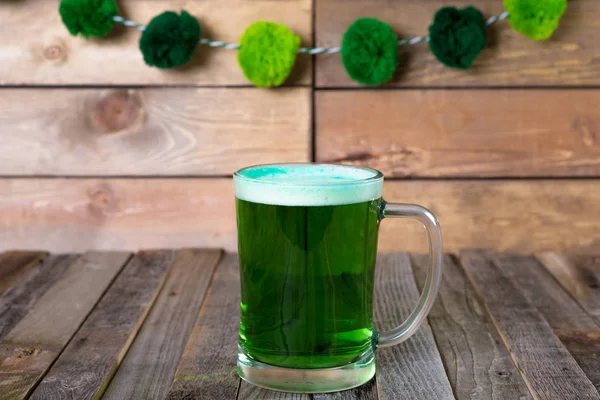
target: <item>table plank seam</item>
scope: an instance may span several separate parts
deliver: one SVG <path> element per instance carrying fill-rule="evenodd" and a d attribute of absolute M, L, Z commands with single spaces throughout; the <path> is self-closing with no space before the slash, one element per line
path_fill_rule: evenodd
<path fill-rule="evenodd" d="M 73 333 L 69 339 L 59 351 L 58 351 L 56 356 L 48 366 L 45 372 L 40 376 L 35 384 L 30 388 L 25 397 L 28 398 L 32 395 L 43 379 L 48 373 L 59 359 L 84 324 L 102 299 L 106 294 L 117 278 L 123 271 L 126 265 L 131 261 L 133 254 L 130 253 L 128 257 L 122 264 L 119 270 L 112 278 L 108 284 L 105 289 L 98 298 L 87 314 L 82 320 L 78 327 L 73 331 Z M 83 254 L 80 254 L 79 257 L 83 257 Z"/>
<path fill-rule="evenodd" d="M 240 393 L 241 386 L 242 382 L 242 379 L 238 377 L 238 385 L 236 393 L 235 399 L 238 400 Z"/>
<path fill-rule="evenodd" d="M 120 399 L 164 399 L 168 394 L 169 388 L 175 378 L 177 363 L 181 358 L 195 320 L 198 316 L 191 311 L 195 310 L 199 313 L 202 305 L 206 300 L 206 294 L 213 277 L 215 269 L 224 255 L 221 249 L 208 248 L 206 249 L 184 248 L 174 250 L 174 257 L 170 262 L 169 275 L 146 319 L 142 325 L 125 358 L 107 388 L 103 398 Z M 184 310 L 183 303 L 187 306 Z M 157 331 L 152 331 L 153 326 Z M 156 360 L 149 357 L 155 356 Z M 197 281 L 198 285 L 193 284 Z"/>
<path fill-rule="evenodd" d="M 507 349 L 515 367 L 521 376 L 531 395 L 535 400 L 540 399 L 537 395 L 518 360 L 512 348 L 508 339 L 501 330 L 488 305 L 481 294 L 478 286 L 469 272 L 461 262 L 459 265 L 463 270 L 469 282 L 474 289 L 478 299 L 486 311 L 490 320 L 496 331 L 502 340 L 504 345 Z"/>
<path fill-rule="evenodd" d="M 586 315 L 588 315 L 595 323 L 600 328 L 600 315 L 595 315 L 583 301 L 581 296 L 577 296 L 577 292 L 573 292 L 574 289 L 567 287 L 567 282 L 562 280 L 556 275 L 556 271 L 553 271 L 550 267 L 551 261 L 548 260 L 548 256 L 559 258 L 558 262 L 566 262 L 570 268 L 578 269 L 577 273 L 589 273 L 592 280 L 594 280 L 594 284 L 597 284 L 596 277 L 592 271 L 585 270 L 585 268 L 579 268 L 575 266 L 572 260 L 566 259 L 559 254 L 553 253 L 535 253 L 534 257 L 540 265 L 542 265 L 544 271 L 568 294 Z"/>
<path fill-rule="evenodd" d="M 158 288 L 154 293 L 148 307 L 144 312 L 134 329 L 134 334 L 128 340 L 124 347 L 125 351 L 118 355 L 120 362 L 114 364 L 107 377 L 105 385 L 99 390 L 93 400 L 97 400 L 101 399 L 108 388 L 112 380 L 125 359 L 134 342 L 141 330 L 156 301 L 163 289 L 171 271 L 168 265 L 167 269 L 162 278 Z M 133 255 L 132 257 L 129 261 L 133 260 Z M 140 253 L 139 251 L 136 255 Z"/>
<path fill-rule="evenodd" d="M 432 336 L 438 352 L 442 361 L 443 368 L 445 373 L 449 380 L 450 375 L 449 372 L 449 366 L 440 345 L 438 336 L 435 330 L 431 328 Z M 418 287 L 420 287 L 416 279 L 416 265 L 411 254 L 411 265 L 413 270 L 413 274 L 415 274 L 415 281 Z M 455 399 L 459 399 L 459 394 L 456 386 L 451 384 L 450 386 Z M 457 262 L 458 257 L 452 253 L 448 254 L 448 255 L 453 262 Z M 431 313 L 427 318 L 425 323 L 431 327 L 431 322 L 430 323 Z M 463 332 L 466 336 L 466 331 L 458 324 L 457 324 Z M 441 303 L 444 308 L 450 316 L 450 314 L 446 308 L 445 304 Z M 439 302 L 439 298 L 435 300 Z"/>
<path fill-rule="evenodd" d="M 529 312 L 537 318 L 547 328 L 551 335 L 564 351 L 569 360 L 573 362 L 571 366 L 577 369 L 577 377 L 581 380 L 578 382 L 586 387 L 580 389 L 582 395 L 588 395 L 584 398 L 600 398 L 593 395 L 600 395 L 595 389 L 592 395 L 590 389 L 595 387 L 589 376 L 584 372 L 574 356 L 565 346 L 541 311 L 522 294 L 521 290 L 506 273 L 502 268 L 502 264 L 496 252 L 491 251 L 465 251 L 465 255 L 461 255 L 461 261 L 470 255 L 476 254 L 485 258 L 485 262 L 494 268 L 499 276 L 505 279 L 518 295 L 523 297 L 527 303 L 527 308 L 522 310 Z M 467 267 L 464 262 L 460 265 L 474 288 L 475 292 L 482 303 L 494 326 L 509 352 L 511 358 L 516 368 L 521 375 L 529 391 L 534 399 L 547 399 L 546 387 L 542 385 L 536 389 L 540 382 L 536 382 L 534 377 L 529 376 L 525 370 L 525 366 L 521 364 L 521 361 L 513 346 L 518 343 L 509 339 L 501 326 L 501 321 L 498 320 L 492 311 L 492 305 L 488 304 L 482 292 L 482 287 L 477 284 L 476 279 L 471 270 L 474 266 Z M 563 367 L 562 372 L 569 371 Z M 541 393 L 537 391 L 542 389 Z"/>

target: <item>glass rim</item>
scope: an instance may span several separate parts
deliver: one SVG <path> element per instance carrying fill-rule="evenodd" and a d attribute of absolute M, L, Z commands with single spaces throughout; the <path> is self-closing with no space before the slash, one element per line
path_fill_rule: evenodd
<path fill-rule="evenodd" d="M 347 164 L 323 163 L 299 162 L 288 162 L 286 163 L 269 163 L 247 166 L 237 170 L 233 173 L 234 180 L 238 179 L 246 182 L 268 184 L 275 184 L 279 186 L 340 186 L 348 186 L 348 185 L 372 183 L 384 179 L 383 173 L 376 169 L 364 166 Z M 260 168 L 273 167 L 285 167 L 287 166 L 327 167 L 340 167 L 350 169 L 361 170 L 373 174 L 373 176 L 353 179 L 351 178 L 338 182 L 324 182 L 320 183 L 316 182 L 304 183 L 300 180 L 294 182 L 286 181 L 288 182 L 277 181 L 269 179 L 255 178 L 244 176 L 242 172 Z"/>

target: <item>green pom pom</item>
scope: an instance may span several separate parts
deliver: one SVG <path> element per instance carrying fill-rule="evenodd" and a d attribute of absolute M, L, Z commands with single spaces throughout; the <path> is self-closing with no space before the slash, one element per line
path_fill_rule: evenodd
<path fill-rule="evenodd" d="M 398 61 L 398 39 L 391 26 L 377 19 L 371 18 L 360 18 L 353 23 L 344 34 L 341 53 L 343 64 L 348 74 L 353 80 L 366 85 L 378 85 L 390 81 L 397 67 Z"/>
<path fill-rule="evenodd" d="M 445 7 L 437 11 L 433 23 L 429 28 L 430 39 L 429 48 L 439 61 L 448 67 L 465 69 L 469 69 L 476 58 L 486 46 L 487 42 L 487 25 L 483 16 L 480 11 L 472 7 L 468 7 L 460 10 L 454 7 Z"/>
<path fill-rule="evenodd" d="M 513 29 L 535 40 L 545 40 L 550 38 L 559 25 L 560 20 L 567 8 L 567 0 L 504 0 L 505 9 L 510 13 L 509 21 Z"/>
<path fill-rule="evenodd" d="M 103 37 L 108 35 L 114 25 L 113 17 L 118 15 L 118 8 L 115 0 L 62 0 L 59 7 L 59 12 L 64 23 L 71 35 L 75 36 L 79 34 L 86 38 L 90 36 L 99 37 Z"/>
<path fill-rule="evenodd" d="M 260 21 L 254 23 L 247 28 L 240 40 L 240 49 L 238 53 L 238 62 L 246 78 L 258 87 L 272 87 L 282 85 L 289 75 L 295 63 L 297 52 L 300 46 L 301 39 L 286 26 L 272 22 Z"/>
<path fill-rule="evenodd" d="M 174 12 L 169 11 L 161 14 L 153 18 L 144 31 L 140 40 L 139 46 L 147 65 L 162 68 L 169 68 L 181 66 L 188 62 L 192 57 L 199 41 L 201 29 L 198 20 L 185 11 L 181 11 L 181 16 Z"/>

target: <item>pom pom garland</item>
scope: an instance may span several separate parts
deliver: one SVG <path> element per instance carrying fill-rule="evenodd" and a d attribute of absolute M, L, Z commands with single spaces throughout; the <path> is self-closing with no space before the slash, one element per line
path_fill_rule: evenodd
<path fill-rule="evenodd" d="M 440 62 L 450 67 L 468 69 L 485 46 L 487 37 L 486 26 L 509 18 L 514 29 L 536 40 L 547 39 L 552 35 L 566 9 L 566 0 L 503 0 L 507 11 L 485 20 L 479 11 L 472 7 L 459 10 L 453 7 L 445 7 L 437 12 L 433 24 L 429 27 L 430 35 L 410 38 L 398 41 L 391 27 L 384 22 L 371 18 L 361 18 L 354 22 L 344 35 L 342 47 L 300 47 L 300 39 L 288 28 L 273 22 L 259 22 L 249 26 L 241 38 L 241 44 L 229 43 L 200 37 L 200 23 L 184 10 L 180 16 L 173 12 L 166 12 L 154 18 L 148 26 L 143 25 L 119 16 L 115 0 L 61 0 L 59 12 L 64 23 L 71 34 L 86 37 L 108 35 L 116 22 L 143 31 L 140 41 L 140 49 L 147 64 L 161 68 L 169 68 L 183 65 L 192 58 L 197 45 L 205 45 L 216 48 L 238 50 L 238 61 L 245 76 L 258 87 L 271 87 L 281 85 L 289 75 L 294 65 L 297 54 L 318 55 L 341 53 L 342 62 L 349 76 L 356 81 L 368 85 L 376 85 L 390 81 L 395 71 L 398 60 L 398 47 L 428 42 L 430 49 Z"/>
<path fill-rule="evenodd" d="M 113 17 L 118 16 L 118 8 L 115 0 L 61 0 L 59 8 L 59 13 L 65 26 L 71 35 L 75 36 L 79 34 L 87 39 L 91 36 L 98 37 L 103 37 L 108 35 L 115 23 Z"/>
<path fill-rule="evenodd" d="M 534 40 L 545 40 L 550 38 L 559 25 L 560 20 L 567 8 L 567 0 L 504 0 L 505 9 L 511 14 L 509 21 L 513 29 Z"/>
<path fill-rule="evenodd" d="M 249 26 L 240 39 L 240 49 L 238 55 L 238 62 L 246 78 L 258 87 L 272 87 L 282 85 L 289 75 L 295 63 L 297 53 L 301 43 L 301 39 L 285 26 L 274 22 L 260 21 Z"/>
<path fill-rule="evenodd" d="M 454 68 L 469 69 L 476 58 L 486 46 L 487 42 L 487 24 L 481 12 L 471 6 L 460 10 L 454 7 L 444 7 L 437 12 L 434 19 L 434 23 L 429 27 L 430 36 L 429 47 L 432 52 L 440 62 L 447 66 Z"/>
<path fill-rule="evenodd" d="M 181 11 L 181 16 L 174 12 L 165 12 L 153 18 L 142 34 L 139 45 L 145 61 L 149 66 L 155 66 L 159 68 L 171 68 L 181 66 L 188 62 L 192 57 L 200 38 L 200 25 L 196 19 L 185 11 Z"/>
<path fill-rule="evenodd" d="M 353 80 L 366 85 L 378 85 L 389 81 L 395 72 L 398 62 L 398 40 L 391 26 L 379 20 L 372 18 L 361 18 L 354 22 L 344 34 L 341 51 L 343 64 L 348 74 Z"/>

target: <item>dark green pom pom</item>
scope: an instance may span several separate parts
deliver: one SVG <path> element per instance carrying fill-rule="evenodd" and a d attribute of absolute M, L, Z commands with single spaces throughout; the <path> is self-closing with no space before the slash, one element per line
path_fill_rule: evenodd
<path fill-rule="evenodd" d="M 174 12 L 169 11 L 161 14 L 152 19 L 146 28 L 141 37 L 139 45 L 146 64 L 160 68 L 169 68 L 181 66 L 188 62 L 192 57 L 200 38 L 200 24 L 195 18 L 185 11 L 181 11 L 181 16 Z"/>
<path fill-rule="evenodd" d="M 454 7 L 446 7 L 441 9 L 436 13 L 433 24 L 429 28 L 430 37 L 429 48 L 440 62 L 449 67 L 465 69 L 469 69 L 476 58 L 486 46 L 487 42 L 487 26 L 484 18 L 480 11 L 472 7 L 469 7 L 459 10 Z"/>
<path fill-rule="evenodd" d="M 550 38 L 559 25 L 560 20 L 567 8 L 567 0 L 504 0 L 505 9 L 510 13 L 509 21 L 513 29 L 535 40 L 545 40 Z"/>
<path fill-rule="evenodd" d="M 297 52 L 302 40 L 294 32 L 284 25 L 266 21 L 258 21 L 248 27 L 240 39 L 240 50 L 238 54 L 238 62 L 246 78 L 258 87 L 272 87 L 282 85 L 289 75 L 295 63 Z"/>
<path fill-rule="evenodd" d="M 113 17 L 118 15 L 118 8 L 115 0 L 61 0 L 59 11 L 63 22 L 70 33 L 75 36 L 79 34 L 86 38 L 90 36 L 103 37 L 109 34 L 114 24 Z"/>
<path fill-rule="evenodd" d="M 341 53 L 343 64 L 348 74 L 353 80 L 366 85 L 378 85 L 389 81 L 395 72 L 398 62 L 398 49 L 397 38 L 391 26 L 379 20 L 372 18 L 360 18 L 353 23 L 344 34 Z"/>

